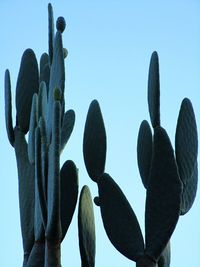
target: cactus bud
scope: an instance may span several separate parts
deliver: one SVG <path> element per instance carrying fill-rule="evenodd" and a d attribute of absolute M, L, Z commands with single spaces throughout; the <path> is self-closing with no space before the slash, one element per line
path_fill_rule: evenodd
<path fill-rule="evenodd" d="M 61 32 L 62 34 L 64 32 L 66 25 L 66 23 L 64 17 L 60 16 L 60 18 L 59 16 L 56 22 L 56 26 L 57 30 Z"/>

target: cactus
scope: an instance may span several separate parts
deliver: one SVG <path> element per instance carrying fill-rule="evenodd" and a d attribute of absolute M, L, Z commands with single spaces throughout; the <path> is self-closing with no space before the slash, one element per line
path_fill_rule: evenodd
<path fill-rule="evenodd" d="M 161 126 L 160 113 L 160 93 L 159 70 L 159 62 L 157 52 L 153 52 L 150 63 L 148 85 L 148 104 L 151 123 L 153 130 L 153 134 L 148 121 L 144 120 L 141 124 L 138 135 L 137 150 L 137 157 L 139 170 L 143 184 L 146 189 L 145 228 L 145 240 L 143 237 L 138 220 L 133 210 L 121 189 L 109 174 L 105 174 L 106 148 L 106 132 L 99 104 L 97 100 L 92 101 L 89 108 L 86 120 L 83 141 L 83 152 L 85 164 L 88 174 L 93 181 L 97 183 L 99 196 L 93 200 L 100 207 L 103 224 L 108 237 L 117 250 L 126 257 L 136 262 L 137 267 L 170 267 L 170 239 L 178 221 L 179 217 L 189 211 L 194 201 L 197 188 L 197 130 L 194 112 L 191 103 L 189 99 L 184 99 L 181 106 L 178 118 L 175 142 L 175 152 L 165 129 Z"/>
<path fill-rule="evenodd" d="M 24 254 L 23 267 L 31 267 L 35 266 L 40 267 L 61 266 L 60 253 L 60 249 L 61 243 L 66 234 L 72 219 L 77 202 L 78 192 L 78 176 L 77 169 L 73 161 L 67 160 L 60 169 L 60 156 L 73 130 L 75 119 L 75 114 L 73 110 L 65 111 L 64 95 L 65 81 L 64 56 L 66 58 L 66 50 L 63 49 L 62 38 L 62 34 L 65 28 L 65 18 L 59 17 L 56 24 L 57 28 L 56 34 L 54 36 L 54 29 L 53 10 L 50 3 L 48 7 L 49 31 L 49 54 L 45 53 L 41 56 L 39 68 L 34 51 L 30 49 L 25 50 L 21 60 L 16 89 L 16 124 L 13 128 L 11 97 L 11 90 L 10 75 L 7 69 L 5 73 L 5 113 L 7 133 L 10 144 L 14 147 L 16 156 L 18 172 L 20 215 Z"/>

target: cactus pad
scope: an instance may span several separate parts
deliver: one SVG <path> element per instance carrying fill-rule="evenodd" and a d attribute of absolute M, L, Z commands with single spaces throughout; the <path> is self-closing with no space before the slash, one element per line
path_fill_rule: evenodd
<path fill-rule="evenodd" d="M 192 104 L 189 99 L 185 98 L 182 102 L 179 114 L 176 131 L 175 145 L 176 151 L 176 157 L 180 178 L 183 183 L 182 206 L 181 210 L 181 214 L 187 213 L 191 207 L 194 201 L 196 195 L 198 178 L 197 171 L 197 162 L 198 144 L 197 129 L 194 111 L 193 110 Z"/>
<path fill-rule="evenodd" d="M 98 181 L 98 185 L 100 204 L 101 213 L 104 226 L 108 237 L 117 250 L 121 253 L 126 257 L 134 261 L 136 261 L 143 254 L 144 250 L 144 243 L 140 227 L 137 218 L 128 201 L 122 191 L 112 178 L 108 174 L 104 173 Z"/>
<path fill-rule="evenodd" d="M 148 100 L 149 112 L 152 125 L 155 129 L 156 126 L 160 126 L 160 90 L 159 71 L 159 65 L 158 56 L 157 52 L 154 51 L 152 54 L 150 62 L 149 70 L 148 85 Z"/>
<path fill-rule="evenodd" d="M 166 131 L 161 127 L 156 127 L 154 131 L 154 144 L 152 165 L 146 199 L 145 222 L 146 254 L 157 260 L 166 246 L 174 230 L 179 217 L 181 201 L 182 188 L 182 184 L 179 178 L 178 172 L 173 149 Z"/>
<path fill-rule="evenodd" d="M 96 251 L 95 244 L 95 224 L 94 217 L 92 200 L 90 191 L 88 186 L 84 186 L 81 191 L 79 203 L 78 220 L 79 245 L 80 249 L 81 259 L 82 263 L 81 266 L 84 267 L 94 267 L 95 265 L 95 249 Z"/>
<path fill-rule="evenodd" d="M 97 182 L 98 178 L 104 173 L 106 156 L 106 134 L 103 119 L 100 108 L 99 103 L 95 100 L 93 100 L 90 105 L 88 112 L 86 121 L 85 126 L 83 144 L 83 151 L 84 159 L 87 171 L 90 177 L 93 181 Z"/>
<path fill-rule="evenodd" d="M 150 126 L 148 122 L 144 120 L 141 124 L 140 127 L 138 136 L 137 147 L 137 158 L 139 170 L 142 181 L 145 188 L 147 188 L 150 171 L 152 156 L 152 145 L 153 147 L 152 140 L 152 135 Z"/>

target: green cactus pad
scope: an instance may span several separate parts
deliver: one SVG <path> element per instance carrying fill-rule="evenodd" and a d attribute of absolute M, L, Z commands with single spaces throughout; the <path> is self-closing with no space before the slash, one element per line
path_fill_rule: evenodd
<path fill-rule="evenodd" d="M 64 91 L 65 73 L 64 63 L 63 48 L 62 40 L 62 36 L 60 32 L 57 32 L 55 37 L 54 46 L 54 50 L 53 59 L 50 71 L 50 82 L 49 87 L 50 93 L 53 97 L 54 90 L 55 88 L 59 88 L 61 91 L 63 95 Z"/>
<path fill-rule="evenodd" d="M 53 59 L 50 71 L 49 93 L 48 98 L 48 105 L 47 126 L 47 132 L 48 142 L 50 141 L 52 124 L 52 111 L 54 100 L 55 102 L 54 95 L 55 97 L 54 92 L 55 88 L 59 88 L 61 90 L 62 100 L 63 103 L 64 99 L 63 97 L 64 91 L 65 74 L 64 63 L 63 50 L 62 41 L 62 37 L 60 32 L 57 32 L 55 38 L 54 48 Z M 65 104 L 61 103 L 63 107 L 63 105 Z"/>
<path fill-rule="evenodd" d="M 42 81 L 45 82 L 47 88 L 47 92 L 48 94 L 49 82 L 50 76 L 50 72 L 49 57 L 47 53 L 43 53 L 40 59 L 40 73 L 39 78 L 40 84 Z"/>
<path fill-rule="evenodd" d="M 46 122 L 43 117 L 40 117 L 38 125 L 40 129 L 41 139 L 41 158 L 42 174 L 43 180 L 42 180 L 44 195 L 45 193 L 45 201 L 47 198 L 47 185 L 48 167 L 48 147 L 47 143 L 46 128 Z M 45 204 L 46 206 L 46 203 Z"/>
<path fill-rule="evenodd" d="M 43 117 L 46 122 L 47 106 L 47 91 L 46 84 L 43 80 L 40 84 L 38 95 L 38 121 L 40 117 Z"/>
<path fill-rule="evenodd" d="M 57 240 L 61 240 L 61 235 L 60 210 L 60 139 L 61 117 L 61 106 L 59 101 L 55 101 L 53 107 L 53 111 L 52 134 L 52 138 L 51 143 L 49 148 L 48 167 L 49 165 L 48 172 L 48 190 L 47 188 L 48 193 L 47 198 L 48 216 L 46 234 L 47 239 L 50 240 L 54 239 Z"/>
<path fill-rule="evenodd" d="M 41 242 L 45 240 L 44 223 L 43 213 L 42 208 L 44 207 L 40 204 L 41 202 L 41 194 L 44 195 L 42 186 L 38 186 L 43 183 L 42 182 L 43 177 L 42 176 L 41 156 L 42 152 L 41 145 L 41 136 L 40 132 L 39 127 L 36 129 L 35 142 L 35 208 L 34 223 L 34 227 L 35 241 L 37 242 Z"/>
<path fill-rule="evenodd" d="M 158 56 L 157 52 L 154 51 L 152 54 L 150 62 L 149 70 L 148 83 L 148 104 L 150 117 L 152 125 L 155 129 L 156 126 L 160 126 L 160 90 L 159 71 L 159 63 Z"/>
<path fill-rule="evenodd" d="M 84 186 L 81 191 L 79 203 L 78 218 L 78 226 L 79 240 L 79 244 L 81 259 L 81 266 L 84 267 L 94 267 L 95 265 L 95 249 L 96 251 L 95 242 L 95 224 L 93 208 L 92 200 L 90 191 L 88 186 Z"/>
<path fill-rule="evenodd" d="M 19 191 L 20 218 L 24 252 L 28 254 L 30 253 L 34 243 L 34 196 L 35 198 L 34 191 L 34 166 L 30 164 L 28 157 L 28 151 L 27 144 L 24 133 L 20 129 L 16 127 L 15 130 L 15 142 L 14 144 L 17 162 L 18 173 Z"/>
<path fill-rule="evenodd" d="M 31 109 L 32 98 L 33 94 L 38 92 L 39 86 L 39 79 L 38 66 L 35 54 L 34 54 L 33 50 L 29 49 L 27 49 L 24 53 L 21 60 L 20 68 L 17 81 L 16 92 L 16 102 L 17 118 L 17 122 L 20 128 L 25 134 L 27 133 L 29 129 L 29 125 Z"/>
<path fill-rule="evenodd" d="M 181 210 L 182 215 L 188 212 L 192 205 L 194 201 L 196 195 L 197 187 L 197 178 L 198 180 L 197 171 L 197 164 L 198 142 L 197 129 L 194 111 L 193 110 L 192 104 L 189 99 L 185 98 L 182 102 L 178 118 L 175 140 L 176 156 L 177 163 L 180 177 L 183 183 L 182 205 Z"/>
<path fill-rule="evenodd" d="M 146 253 L 148 255 L 156 260 L 158 260 L 163 250 L 166 246 L 174 230 L 179 217 L 180 212 L 182 188 L 182 184 L 179 178 L 178 171 L 174 155 L 174 152 L 167 134 L 165 130 L 161 127 L 156 127 L 154 130 L 154 143 L 152 165 L 146 199 L 145 221 Z"/>
<path fill-rule="evenodd" d="M 145 188 L 147 188 L 148 184 L 149 174 L 150 176 L 150 171 L 152 156 L 152 145 L 153 147 L 152 138 L 152 134 L 151 129 L 149 124 L 145 119 L 141 124 L 140 126 L 137 143 L 137 158 L 139 170 L 142 181 Z"/>
<path fill-rule="evenodd" d="M 101 213 L 102 218 L 105 229 L 109 239 L 116 249 L 126 257 L 134 261 L 136 261 L 144 252 L 144 243 L 141 230 L 136 216 L 129 203 L 122 191 L 116 183 L 108 174 L 104 173 L 98 181 L 98 186 L 100 203 Z"/>
<path fill-rule="evenodd" d="M 49 61 L 50 65 L 52 64 L 53 56 L 54 39 L 54 22 L 53 9 L 51 4 L 49 2 L 48 7 L 48 25 L 49 29 L 48 33 L 49 49 Z"/>
<path fill-rule="evenodd" d="M 167 245 L 163 251 L 158 261 L 158 267 L 170 267 L 171 255 L 170 240 Z"/>
<path fill-rule="evenodd" d="M 42 141 L 41 128 L 37 126 L 35 136 L 35 195 L 36 193 L 35 198 L 37 198 L 37 207 L 36 205 L 38 215 L 35 215 L 37 220 L 35 223 L 41 224 L 41 221 L 43 222 L 43 225 L 46 229 L 47 221 L 47 209 L 46 190 L 46 186 L 44 174 L 43 169 L 43 160 Z M 39 225 L 38 236 L 39 240 L 40 238 L 41 230 L 44 228 L 41 229 L 41 225 Z"/>
<path fill-rule="evenodd" d="M 83 152 L 85 164 L 88 174 L 93 181 L 97 182 L 98 178 L 104 173 L 106 156 L 106 133 L 102 115 L 101 112 L 99 104 L 97 100 L 93 100 L 90 105 L 88 112 L 86 121 L 85 126 L 83 144 Z"/>
<path fill-rule="evenodd" d="M 35 162 L 35 130 L 37 126 L 38 120 L 38 95 L 36 94 L 34 94 L 32 100 L 32 105 L 31 110 L 30 121 L 28 137 L 28 157 L 31 164 L 34 164 Z"/>
<path fill-rule="evenodd" d="M 72 219 L 75 209 L 77 201 L 78 195 L 78 175 L 76 166 L 73 161 L 69 160 L 63 164 L 63 165 L 60 172 L 60 185 L 61 195 L 60 206 L 61 218 L 62 236 L 62 240 L 63 240 L 66 234 Z"/>
<path fill-rule="evenodd" d="M 75 112 L 72 110 L 67 110 L 69 111 L 65 112 L 63 119 L 61 133 L 61 148 L 60 146 L 61 151 L 63 150 L 70 137 L 74 127 L 75 119 Z"/>
<path fill-rule="evenodd" d="M 9 70 L 6 70 L 5 75 L 4 85 L 5 93 L 5 114 L 6 128 L 9 141 L 12 146 L 14 145 L 14 132 L 12 118 L 12 103 L 11 88 L 10 75 Z"/>

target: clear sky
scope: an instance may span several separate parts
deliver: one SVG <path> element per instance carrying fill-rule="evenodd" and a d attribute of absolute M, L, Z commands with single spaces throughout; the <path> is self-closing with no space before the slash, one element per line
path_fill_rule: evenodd
<path fill-rule="evenodd" d="M 83 162 L 82 149 L 83 130 L 87 112 L 90 102 L 94 99 L 98 99 L 101 107 L 107 132 L 107 153 L 106 170 L 120 186 L 130 202 L 144 231 L 144 222 L 145 192 L 138 171 L 136 157 L 136 145 L 139 126 L 143 119 L 149 120 L 147 104 L 147 82 L 149 62 L 151 54 L 154 50 L 158 51 L 160 62 L 161 99 L 161 119 L 163 127 L 167 130 L 173 144 L 178 113 L 181 101 L 185 97 L 189 97 L 192 101 L 196 116 L 198 128 L 200 127 L 200 0 L 136 1 L 132 0 L 72 1 L 57 0 L 51 2 L 54 8 L 54 17 L 64 16 L 67 24 L 63 37 L 64 46 L 68 49 L 69 55 L 66 61 L 66 109 L 74 108 L 76 115 L 76 124 L 69 142 L 62 155 L 61 162 L 72 158 L 79 169 L 80 190 L 85 183 L 89 186 L 93 197 L 97 195 L 97 188 L 87 175 Z M 15 117 L 15 87 L 21 56 L 24 50 L 29 47 L 35 51 L 38 61 L 42 52 L 47 51 L 47 7 L 48 1 L 0 0 L 0 11 L 1 39 L 0 46 L 0 123 L 1 127 L 0 140 L 1 175 L 0 198 L 0 209 L 1 213 L 0 228 L 1 247 L 0 252 L 1 266 L 8 267 L 17 267 L 22 266 L 22 247 L 19 216 L 17 172 L 14 151 L 7 139 L 4 116 L 4 70 L 9 67 L 11 74 L 13 101 L 13 117 Z M 180 218 L 172 239 L 172 260 L 171 267 L 198 267 L 200 260 L 200 229 L 199 225 L 200 199 L 200 191 L 198 191 L 194 205 L 188 214 Z M 109 266 L 122 267 L 135 265 L 119 253 L 109 242 L 102 225 L 99 208 L 95 206 L 96 236 L 96 267 L 105 267 Z M 78 245 L 77 222 L 77 209 L 68 233 L 62 244 L 62 266 L 81 266 Z"/>

